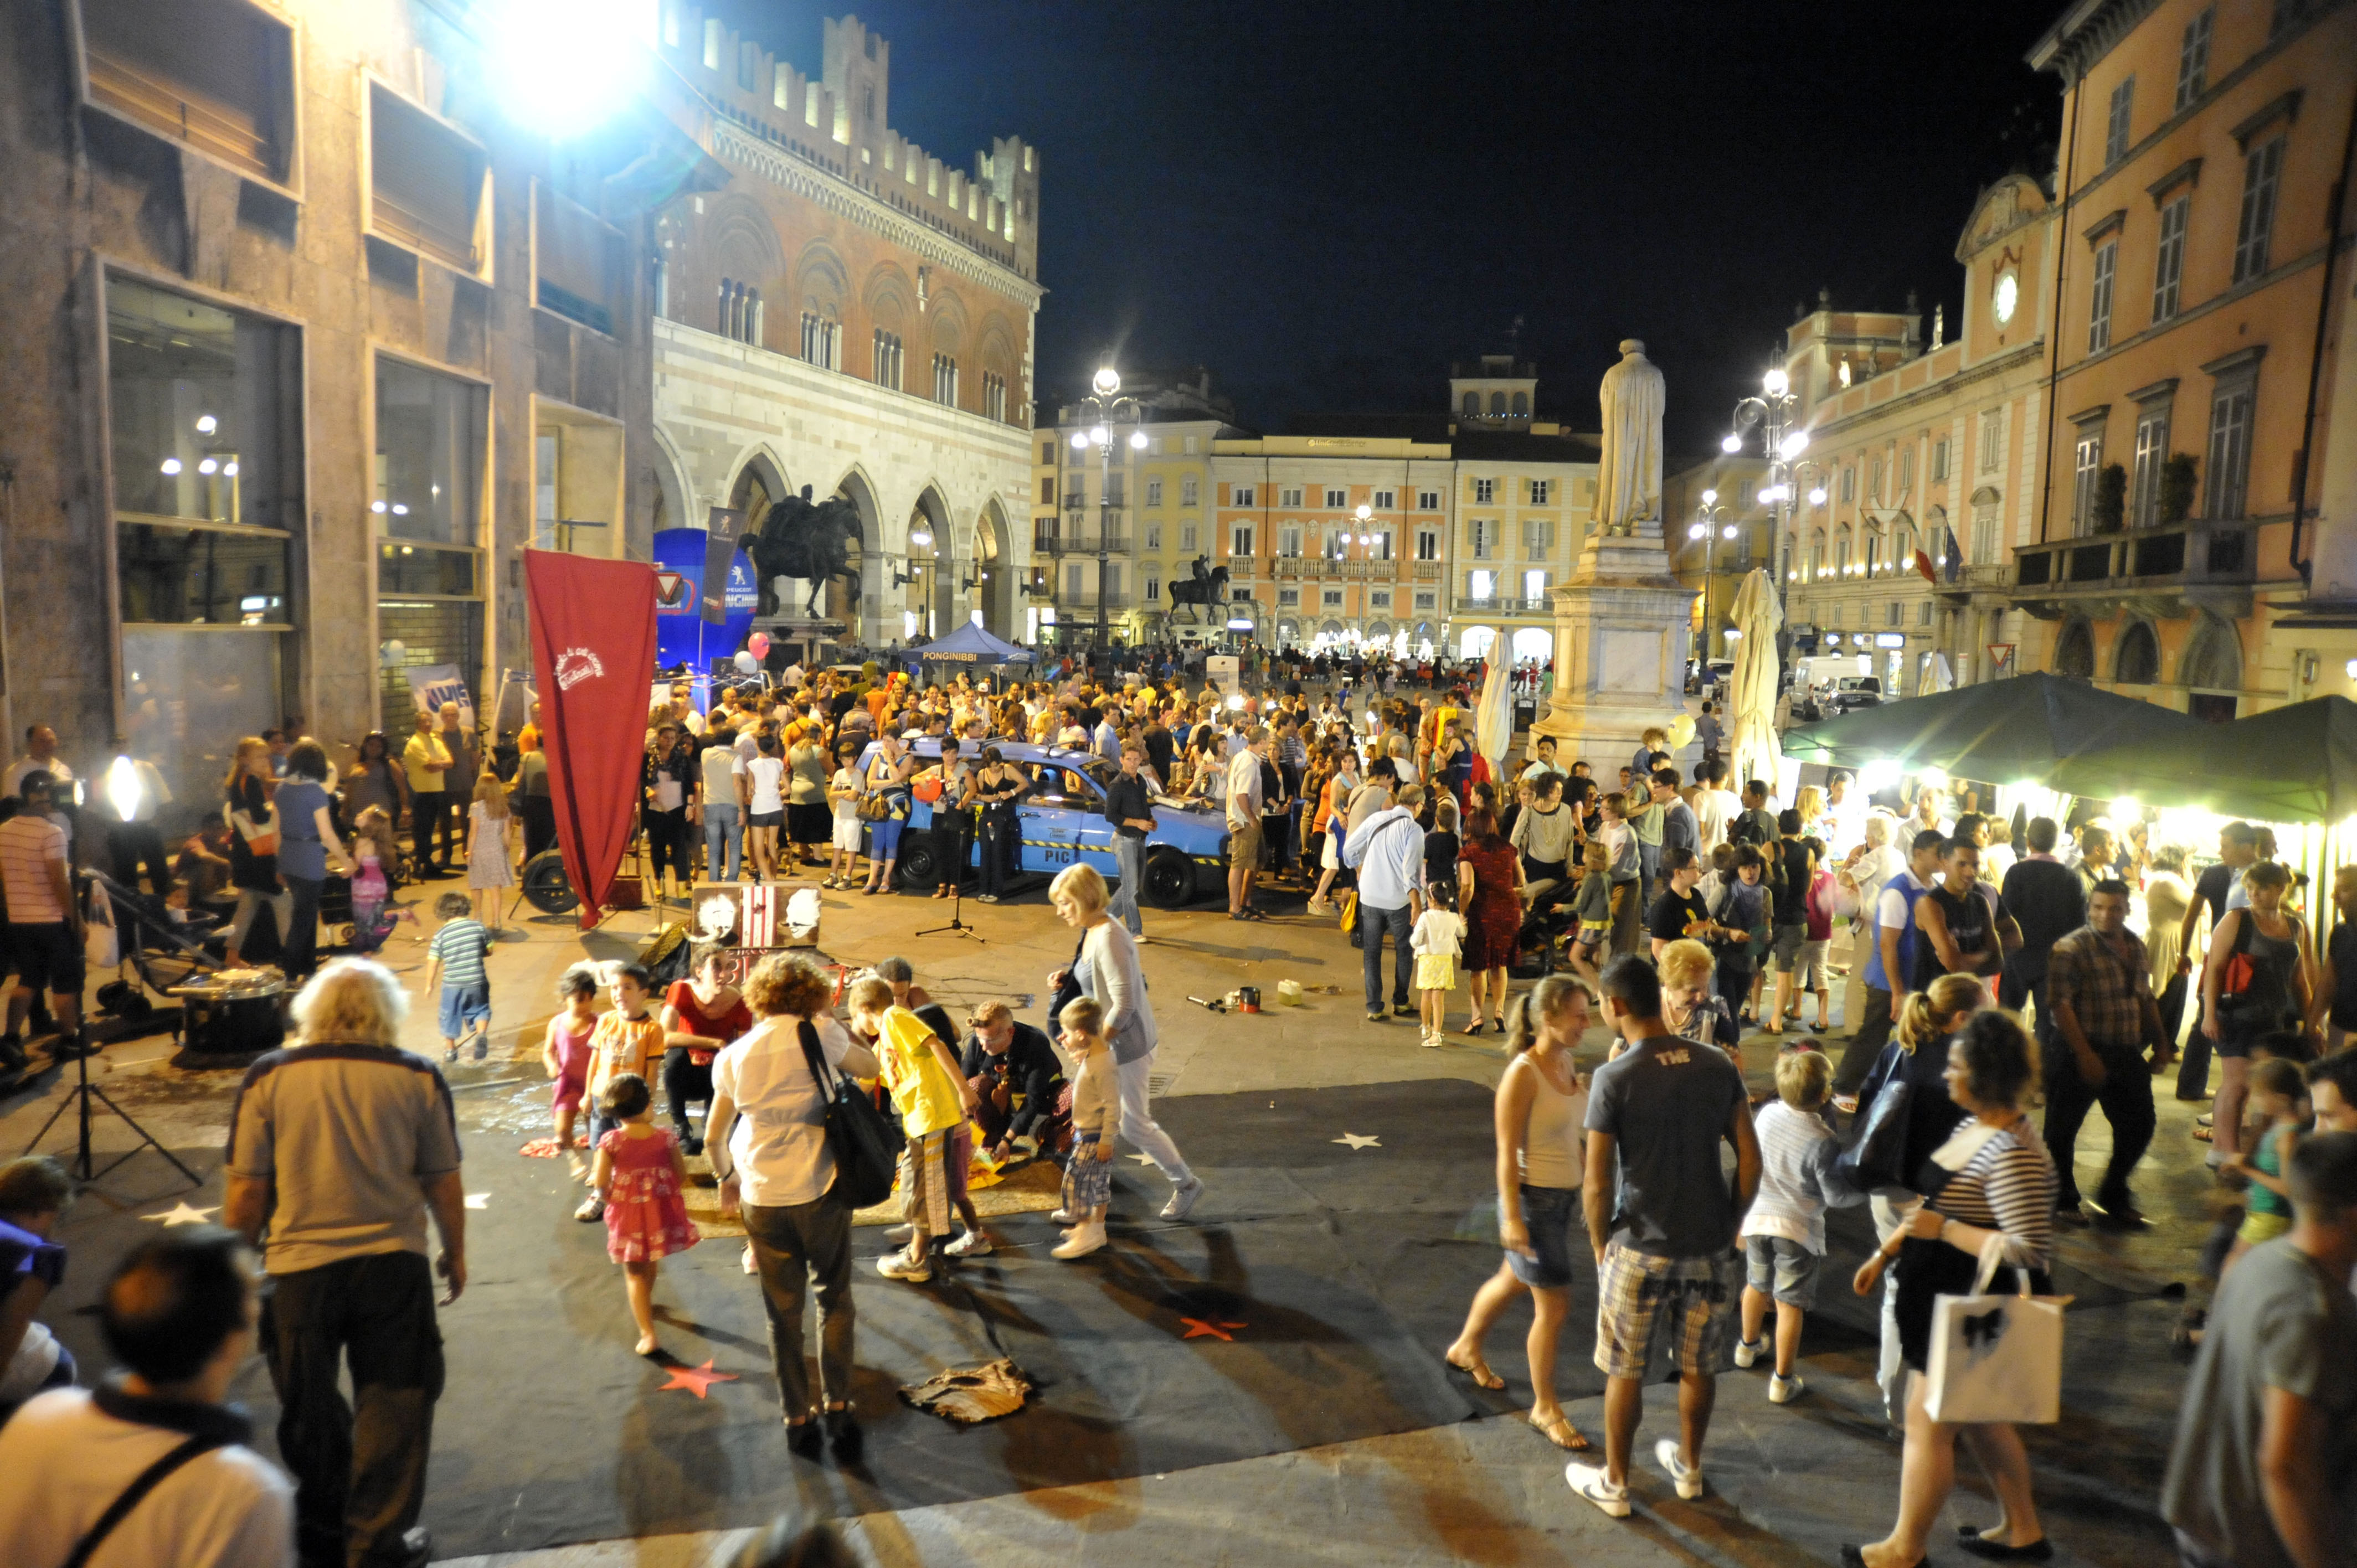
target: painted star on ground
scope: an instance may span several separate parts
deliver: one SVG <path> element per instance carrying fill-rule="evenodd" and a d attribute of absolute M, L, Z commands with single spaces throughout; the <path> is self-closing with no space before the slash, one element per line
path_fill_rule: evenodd
<path fill-rule="evenodd" d="M 468 1209 L 482 1210 L 487 1208 L 490 1194 L 487 1192 L 464 1194 L 464 1207 Z"/>
<path fill-rule="evenodd" d="M 1182 1316 L 1179 1321 L 1188 1326 L 1181 1338 L 1188 1339 L 1204 1337 L 1213 1337 L 1224 1342 L 1232 1342 L 1232 1334 L 1228 1331 L 1244 1328 L 1249 1326 L 1243 1322 L 1215 1321 Z"/>
<path fill-rule="evenodd" d="M 699 1400 L 706 1398 L 709 1386 L 719 1381 L 738 1380 L 737 1375 L 716 1372 L 712 1359 L 707 1359 L 699 1369 L 676 1364 L 669 1369 L 670 1380 L 655 1391 L 684 1389 L 693 1391 Z"/>
<path fill-rule="evenodd" d="M 1356 1134 L 1345 1132 L 1344 1135 L 1330 1141 L 1335 1144 L 1347 1145 L 1355 1152 L 1370 1147 L 1381 1147 L 1379 1136 Z"/>
<path fill-rule="evenodd" d="M 169 1210 L 142 1216 L 145 1220 L 157 1221 L 167 1227 L 207 1223 L 210 1217 L 219 1212 L 218 1206 L 199 1208 L 192 1206 L 183 1199 Z"/>

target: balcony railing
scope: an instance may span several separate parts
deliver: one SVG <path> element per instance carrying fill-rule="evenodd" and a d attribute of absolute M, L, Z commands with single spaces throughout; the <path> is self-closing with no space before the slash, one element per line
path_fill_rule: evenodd
<path fill-rule="evenodd" d="M 2255 539 L 2244 521 L 2189 521 L 2018 547 L 2011 575 L 2014 596 L 2029 609 L 2056 614 L 2089 600 L 2152 600 L 2164 608 L 2169 601 L 2188 599 L 2222 609 L 2237 608 L 2247 598 L 2255 575 Z"/>
<path fill-rule="evenodd" d="M 1436 582 L 1441 580 L 1445 575 L 1445 565 L 1442 562 L 1419 560 L 1415 563 L 1414 579 L 1419 582 Z"/>
<path fill-rule="evenodd" d="M 2005 587 L 2011 579 L 2012 568 L 2003 564 L 1967 564 L 1953 569 L 1953 580 L 1948 568 L 1935 567 L 1934 592 L 1945 595 L 1960 595 Z"/>
<path fill-rule="evenodd" d="M 1035 555 L 1062 556 L 1074 554 L 1126 553 L 1130 548 L 1129 537 L 1119 530 L 1103 536 L 1093 528 L 1055 531 L 1035 530 L 1033 550 Z"/>
<path fill-rule="evenodd" d="M 1552 615 L 1553 606 L 1547 598 L 1478 597 L 1469 595 L 1455 596 L 1452 601 L 1452 613 L 1491 616 L 1516 616 Z"/>

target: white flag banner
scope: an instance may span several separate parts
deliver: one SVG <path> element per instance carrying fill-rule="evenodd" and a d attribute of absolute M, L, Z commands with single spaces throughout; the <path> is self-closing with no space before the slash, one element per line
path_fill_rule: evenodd
<path fill-rule="evenodd" d="M 475 702 L 456 664 L 408 666 L 404 670 L 417 711 L 436 714 L 445 703 L 458 703 L 461 728 L 470 732 L 476 727 Z"/>

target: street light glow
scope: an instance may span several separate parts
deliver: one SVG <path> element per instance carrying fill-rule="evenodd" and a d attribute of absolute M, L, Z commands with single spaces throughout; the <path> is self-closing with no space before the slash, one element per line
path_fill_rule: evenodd
<path fill-rule="evenodd" d="M 1822 485 L 1812 488 L 1808 494 L 1808 499 L 1812 506 L 1822 507 L 1826 499 L 1827 492 Z"/>
<path fill-rule="evenodd" d="M 1076 431 L 1071 438 L 1071 445 L 1076 450 L 1084 450 L 1089 444 L 1088 433 Z"/>
<path fill-rule="evenodd" d="M 1089 440 L 1100 447 L 1107 445 L 1110 439 L 1110 434 L 1106 426 L 1099 424 L 1092 427 L 1089 433 Z"/>
<path fill-rule="evenodd" d="M 1722 527 L 1722 539 L 1732 542 L 1738 536 L 1738 530 L 1736 525 L 1730 523 Z"/>
<path fill-rule="evenodd" d="M 1372 516 L 1372 509 L 1367 503 L 1361 503 L 1355 510 L 1355 516 L 1363 522 Z"/>
<path fill-rule="evenodd" d="M 1135 450 L 1144 450 L 1147 445 L 1148 438 L 1143 431 L 1136 431 L 1132 433 L 1129 438 L 1129 446 Z"/>
<path fill-rule="evenodd" d="M 1108 364 L 1100 368 L 1093 378 L 1092 386 L 1098 396 L 1110 397 L 1120 392 L 1121 379 L 1113 366 Z"/>
<path fill-rule="evenodd" d="M 1770 368 L 1763 378 L 1763 385 L 1770 397 L 1782 397 L 1788 390 L 1789 381 L 1786 371 L 1780 368 Z"/>
<path fill-rule="evenodd" d="M 507 101 L 517 122 L 559 142 L 596 127 L 638 93 L 646 73 L 657 8 L 638 0 L 496 0 L 488 16 L 490 42 L 484 59 L 499 63 L 500 95 Z"/>
<path fill-rule="evenodd" d="M 1731 455 L 1740 451 L 1742 444 L 1741 438 L 1738 434 L 1730 433 L 1721 442 L 1722 451 Z"/>
<path fill-rule="evenodd" d="M 1716 504 L 1717 498 L 1717 493 L 1715 489 L 1706 489 L 1701 494 L 1701 499 L 1706 506 Z"/>
<path fill-rule="evenodd" d="M 1698 521 L 1690 526 L 1688 535 L 1689 539 L 1698 541 L 1704 538 L 1706 532 L 1706 525 Z"/>
<path fill-rule="evenodd" d="M 1809 444 L 1808 433 L 1803 430 L 1794 430 L 1784 437 L 1780 449 L 1782 456 L 1788 461 L 1797 457 L 1805 451 Z"/>

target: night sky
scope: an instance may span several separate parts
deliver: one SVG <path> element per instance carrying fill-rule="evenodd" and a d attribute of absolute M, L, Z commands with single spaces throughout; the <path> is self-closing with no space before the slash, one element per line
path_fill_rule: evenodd
<path fill-rule="evenodd" d="M 1081 387 L 1108 345 L 1125 367 L 1206 365 L 1251 425 L 1275 432 L 1297 412 L 1437 410 L 1451 360 L 1517 345 L 1540 369 L 1537 415 L 1596 428 L 1595 386 L 1625 334 L 1641 337 L 1668 378 L 1671 458 L 1707 454 L 1802 302 L 1898 310 L 1911 287 L 1925 316 L 1944 301 L 1953 335 L 1963 288 L 1953 249 L 1977 189 L 2015 166 L 2050 178 L 2061 84 L 2021 60 L 2062 0 L 1992 0 L 1976 5 L 1833 4 L 1193 4 L 1133 5 L 872 0 L 856 13 L 893 44 L 892 127 L 960 166 L 996 134 L 1020 134 L 1043 155 L 1039 401 Z M 718 13 L 817 75 L 823 9 L 777 0 L 729 0 Z"/>

